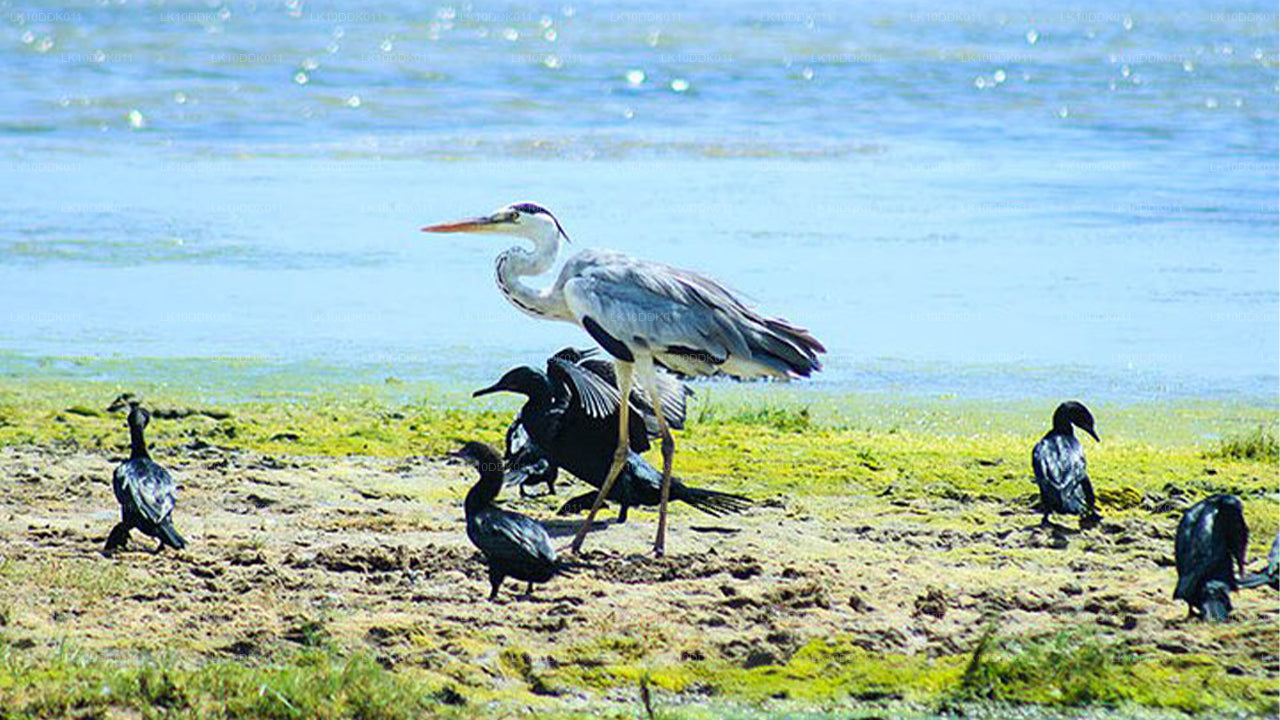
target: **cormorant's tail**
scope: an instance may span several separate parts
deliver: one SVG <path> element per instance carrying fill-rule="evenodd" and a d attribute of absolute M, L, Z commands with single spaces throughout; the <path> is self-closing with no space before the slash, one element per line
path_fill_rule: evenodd
<path fill-rule="evenodd" d="M 1232 606 L 1229 597 L 1230 589 L 1227 584 L 1219 581 L 1211 581 L 1206 584 L 1201 605 L 1202 611 L 1206 619 L 1220 622 L 1226 620 L 1231 612 Z"/>
<path fill-rule="evenodd" d="M 1252 573 L 1245 576 L 1238 581 L 1239 588 L 1251 588 L 1260 587 L 1264 585 L 1269 585 L 1275 589 L 1280 583 L 1280 576 L 1265 571 Z"/>
<path fill-rule="evenodd" d="M 747 510 L 754 502 L 745 496 L 691 487 L 682 483 L 676 484 L 678 479 L 673 477 L 672 490 L 672 499 L 684 502 L 707 514 L 716 517 L 732 514 L 739 514 Z"/>
<path fill-rule="evenodd" d="M 174 528 L 171 522 L 167 521 L 157 526 L 158 537 L 163 544 L 178 550 L 185 548 L 187 542 Z"/>

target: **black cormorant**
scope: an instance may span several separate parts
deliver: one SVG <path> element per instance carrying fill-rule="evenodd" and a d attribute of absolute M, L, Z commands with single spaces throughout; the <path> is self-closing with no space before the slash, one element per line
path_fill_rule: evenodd
<path fill-rule="evenodd" d="M 502 458 L 490 446 L 477 442 L 468 442 L 452 455 L 469 463 L 480 472 L 479 479 L 466 495 L 465 503 L 467 536 L 486 558 L 491 586 L 490 600 L 496 600 L 500 586 L 505 578 L 511 577 L 528 583 L 527 594 L 532 595 L 533 583 L 545 583 L 558 574 L 571 570 L 578 565 L 559 560 L 544 526 L 529 517 L 500 509 L 493 504 L 504 482 Z"/>
<path fill-rule="evenodd" d="M 1042 524 L 1049 525 L 1051 514 L 1068 514 L 1080 516 L 1080 528 L 1086 529 L 1097 525 L 1100 520 L 1096 507 L 1094 492 L 1086 470 L 1086 462 L 1082 446 L 1073 433 L 1073 425 L 1079 427 L 1095 439 L 1099 440 L 1094 428 L 1094 420 L 1088 409 L 1078 401 L 1068 401 L 1059 405 L 1053 416 L 1053 428 L 1035 445 L 1032 455 L 1032 463 L 1040 495 L 1040 510 L 1043 515 Z"/>
<path fill-rule="evenodd" d="M 150 458 L 144 438 L 144 430 L 151 416 L 132 395 L 120 395 L 107 410 L 113 412 L 129 407 L 127 420 L 131 438 L 131 458 L 116 468 L 113 478 L 113 490 L 122 510 L 122 518 L 109 535 L 104 550 L 108 554 L 127 545 L 131 529 L 135 529 L 158 540 L 157 553 L 167 546 L 177 549 L 185 548 L 186 540 L 173 528 L 171 514 L 175 506 L 176 484 L 168 472 Z"/>
<path fill-rule="evenodd" d="M 528 399 L 507 433 L 507 475 L 523 484 L 552 483 L 561 467 L 596 488 L 602 487 L 616 444 L 616 413 L 617 393 L 611 364 L 591 357 L 592 352 L 566 348 L 549 358 L 546 373 L 526 366 L 509 370 L 498 382 L 473 394 L 477 396 L 502 391 L 524 394 Z M 659 506 L 662 474 L 638 454 L 649 447 L 651 425 L 655 425 L 652 408 L 633 397 L 630 446 L 632 451 L 608 498 L 620 504 L 619 521 L 624 523 L 630 506 Z M 744 511 L 752 502 L 742 496 L 690 487 L 678 478 L 672 478 L 670 499 L 684 502 L 714 516 Z M 596 493 L 590 492 L 568 500 L 560 510 L 561 514 L 589 510 Z M 667 403 L 662 409 L 671 428 L 684 426 L 684 403 Z M 667 392 L 664 397 L 684 397 L 686 392 Z M 664 375 L 664 382 L 679 383 L 674 377 Z M 601 399 L 611 392 L 611 406 Z"/>
<path fill-rule="evenodd" d="M 1178 525 L 1175 540 L 1175 554 L 1178 582 L 1172 597 L 1187 601 L 1190 615 L 1221 621 L 1227 618 L 1232 608 L 1228 593 L 1238 588 L 1233 563 L 1243 572 L 1248 539 L 1248 530 L 1244 519 L 1241 501 L 1233 495 L 1216 494 L 1194 505 L 1184 513 Z"/>
<path fill-rule="evenodd" d="M 1238 582 L 1241 588 L 1250 588 L 1268 585 L 1274 589 L 1280 589 L 1280 531 L 1277 535 L 1269 551 L 1267 565 L 1263 570 L 1246 575 Z"/>

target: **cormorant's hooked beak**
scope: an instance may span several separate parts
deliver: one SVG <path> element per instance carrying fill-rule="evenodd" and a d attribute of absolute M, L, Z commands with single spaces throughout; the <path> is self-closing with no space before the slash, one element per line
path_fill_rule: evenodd
<path fill-rule="evenodd" d="M 478 397 L 499 392 L 503 392 L 509 390 L 501 380 L 500 381 L 492 385 L 473 392 L 473 397 Z"/>
<path fill-rule="evenodd" d="M 490 216 L 474 218 L 448 223 L 432 225 L 421 228 L 421 232 L 440 233 L 467 233 L 502 232 L 510 222 L 510 217 L 504 214 L 499 214 Z"/>
<path fill-rule="evenodd" d="M 1093 429 L 1087 427 L 1083 429 L 1096 441 L 1100 443 L 1100 439 Z"/>

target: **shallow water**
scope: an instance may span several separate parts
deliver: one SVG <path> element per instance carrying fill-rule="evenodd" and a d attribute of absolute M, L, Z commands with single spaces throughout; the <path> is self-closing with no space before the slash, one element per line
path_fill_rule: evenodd
<path fill-rule="evenodd" d="M 310 368 L 324 378 L 390 375 L 471 385 L 586 336 L 571 326 L 534 322 L 506 306 L 492 285 L 492 260 L 503 240 L 423 237 L 417 227 L 528 198 L 553 208 L 578 246 L 604 246 L 706 271 L 815 332 L 832 351 L 816 388 L 989 396 L 1080 396 L 1088 398 L 1275 397 L 1280 343 L 1276 12 L 1266 3 L 1050 4 L 721 4 L 700 11 L 680 4 L 458 5 L 279 3 L 118 3 L 43 9 L 0 3 L 0 184 L 0 371 L 57 374 L 41 357 L 107 358 L 66 372 L 118 378 L 125 358 L 243 358 L 257 367 Z"/>

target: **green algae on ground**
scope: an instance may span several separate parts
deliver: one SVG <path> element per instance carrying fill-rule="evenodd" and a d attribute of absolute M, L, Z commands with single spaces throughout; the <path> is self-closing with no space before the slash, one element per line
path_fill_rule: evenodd
<path fill-rule="evenodd" d="M 998 636 L 977 657 L 954 646 L 939 654 L 868 649 L 849 637 L 807 639 L 786 651 L 730 660 L 709 646 L 670 647 L 659 626 L 637 635 L 595 628 L 600 634 L 578 646 L 512 648 L 477 632 L 454 641 L 474 646 L 465 657 L 494 656 L 493 665 L 455 663 L 447 675 L 435 673 L 430 627 L 406 627 L 412 659 L 387 670 L 364 655 L 350 628 L 334 628 L 331 636 L 301 622 L 293 629 L 313 651 L 191 666 L 133 662 L 117 666 L 98 656 L 30 657 L 10 646 L 0 667 L 0 698 L 10 701 L 0 718 L 74 714 L 108 706 L 176 717 L 205 715 L 225 697 L 230 717 L 403 717 L 400 712 L 467 698 L 463 717 L 484 716 L 483 704 L 538 706 L 539 715 L 558 716 L 551 699 L 635 687 L 642 681 L 670 696 L 762 704 L 785 698 L 811 707 L 883 700 L 927 705 L 965 701 L 1173 708 L 1182 711 L 1270 712 L 1276 705 L 1250 644 L 1230 658 L 1129 648 L 1081 635 Z M 1044 423 L 1038 416 L 973 432 L 939 420 L 901 416 L 890 426 L 848 421 L 829 409 L 820 412 L 771 400 L 764 405 L 702 405 L 679 438 L 678 472 L 691 480 L 771 501 L 822 520 L 839 520 L 851 500 L 887 521 L 968 533 L 1000 523 L 998 512 L 1030 506 L 1034 496 L 1027 456 Z M 180 459 L 187 449 L 211 445 L 274 455 L 328 457 L 353 454 L 395 458 L 441 454 L 466 438 L 500 442 L 510 411 L 454 409 L 438 397 L 388 397 L 380 391 L 251 400 L 209 407 L 194 395 L 162 388 L 142 389 L 152 407 L 229 410 L 230 417 L 184 414 L 152 423 L 149 436 L 158 457 Z M 1142 414 L 1127 410 L 1111 415 L 1104 442 L 1086 447 L 1104 515 L 1113 521 L 1177 518 L 1168 500 L 1225 491 L 1243 495 L 1254 540 L 1250 555 L 1264 553 L 1276 527 L 1276 467 L 1262 452 L 1219 452 L 1216 437 L 1230 437 L 1259 423 L 1253 408 L 1224 410 L 1219 430 L 1201 442 L 1185 443 L 1186 428 L 1163 438 L 1149 431 L 1130 434 L 1124 420 Z M 0 444 L 96 448 L 119 455 L 128 447 L 121 416 L 97 412 L 122 388 L 96 384 L 0 385 Z M 0 566 L 0 580 L 56 588 L 74 598 L 116 594 L 125 583 L 144 591 L 165 580 L 119 569 L 93 576 L 72 557 L 41 565 L 8 558 Z M 989 538 L 948 549 L 947 561 L 989 568 L 1059 553 L 1039 546 L 997 547 Z M 77 638 L 63 636 L 43 618 L 38 624 L 70 647 Z M 21 604 L 0 607 L 0 616 L 35 611 Z M 161 639 L 131 646 L 160 652 Z M 1227 637 L 1233 627 L 1194 629 Z M 1198 428 L 1209 416 L 1189 410 Z M 364 518 L 338 523 L 354 531 Z"/>
<path fill-rule="evenodd" d="M 226 660 L 189 668 L 164 657 L 138 663 L 120 663 L 67 650 L 52 658 L 34 659 L 12 646 L 0 647 L 0 697 L 5 701 L 0 718 L 98 717 L 109 709 L 133 710 L 151 716 L 174 718 L 224 717 L 269 718 L 360 718 L 364 720 L 406 720 L 436 714 L 442 704 L 458 697 L 447 685 L 434 685 L 406 674 L 387 671 L 365 654 L 344 655 L 327 651 L 302 651 L 260 665 Z"/>

